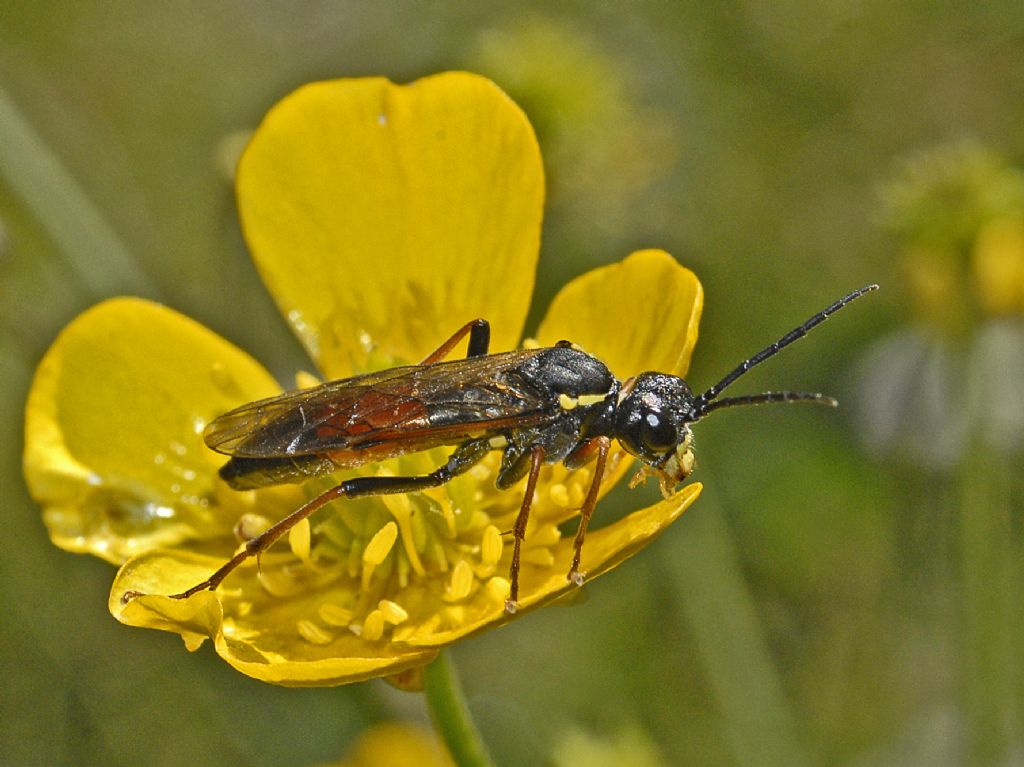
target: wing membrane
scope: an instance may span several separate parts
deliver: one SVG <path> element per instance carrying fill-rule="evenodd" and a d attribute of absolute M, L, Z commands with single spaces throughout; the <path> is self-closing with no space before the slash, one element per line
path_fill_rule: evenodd
<path fill-rule="evenodd" d="M 529 350 L 444 362 L 426 366 L 401 367 L 340 380 L 246 404 L 213 420 L 203 434 L 207 445 L 222 454 L 246 458 L 266 458 L 311 455 L 333 452 L 368 450 L 385 442 L 404 443 L 388 454 L 410 453 L 433 445 L 457 443 L 469 437 L 546 420 L 548 403 L 536 394 L 515 386 L 507 374 L 539 350 Z"/>

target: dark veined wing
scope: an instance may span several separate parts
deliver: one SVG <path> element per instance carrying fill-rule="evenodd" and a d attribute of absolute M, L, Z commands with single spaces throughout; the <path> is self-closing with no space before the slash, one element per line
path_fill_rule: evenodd
<path fill-rule="evenodd" d="M 270 458 L 365 450 L 387 443 L 402 443 L 385 452 L 390 455 L 413 452 L 437 445 L 458 443 L 467 438 L 516 426 L 539 423 L 549 418 L 547 401 L 514 385 L 505 375 L 540 350 L 524 350 L 443 362 L 425 366 L 399 367 L 331 382 L 243 405 L 213 420 L 203 432 L 206 445 L 223 454 L 243 458 Z"/>

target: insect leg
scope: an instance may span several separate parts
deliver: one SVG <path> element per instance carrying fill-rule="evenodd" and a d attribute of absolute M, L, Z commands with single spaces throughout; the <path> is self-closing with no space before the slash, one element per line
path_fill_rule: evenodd
<path fill-rule="evenodd" d="M 569 464 L 577 466 L 589 459 L 593 452 L 597 453 L 593 479 L 581 509 L 581 516 L 574 544 L 574 556 L 567 578 L 578 586 L 583 584 L 584 576 L 579 570 L 583 543 L 591 516 L 597 502 L 601 481 L 605 471 L 610 442 L 609 437 L 597 437 L 587 442 L 576 451 L 570 458 L 574 460 Z"/>
<path fill-rule="evenodd" d="M 347 480 L 317 496 L 245 544 L 244 548 L 206 580 L 179 594 L 171 595 L 177 599 L 185 599 L 200 591 L 215 589 L 228 575 L 248 558 L 263 553 L 293 527 L 323 506 L 336 499 L 391 494 L 402 494 L 442 485 L 466 471 L 482 459 L 489 450 L 493 449 L 487 440 L 481 439 L 465 443 L 454 451 L 446 464 L 426 475 L 406 477 L 360 477 Z M 129 591 L 121 598 L 126 601 L 138 594 Z"/>
<path fill-rule="evenodd" d="M 345 494 L 345 482 L 314 498 L 257 536 L 247 541 L 243 548 L 206 580 L 178 594 L 170 595 L 175 599 L 186 599 L 194 594 L 204 590 L 213 590 L 235 569 L 250 557 L 259 555 L 272 545 L 297 524 L 323 506 Z M 138 594 L 134 592 L 128 592 L 121 597 L 125 603 Z"/>
<path fill-rule="evenodd" d="M 505 612 L 512 615 L 517 609 L 521 548 L 525 535 L 527 523 L 540 469 L 542 465 L 545 453 L 544 448 L 536 445 L 531 451 L 530 456 L 531 462 L 523 501 L 515 522 L 513 533 L 514 538 L 512 559 L 510 567 L 510 595 L 505 604 Z"/>
<path fill-rule="evenodd" d="M 468 350 L 467 357 L 472 357 L 486 355 L 489 347 L 490 334 L 488 321 L 481 319 L 475 319 L 465 324 L 436 350 L 425 358 L 419 365 L 429 365 L 439 361 L 449 354 L 462 338 L 469 334 Z"/>

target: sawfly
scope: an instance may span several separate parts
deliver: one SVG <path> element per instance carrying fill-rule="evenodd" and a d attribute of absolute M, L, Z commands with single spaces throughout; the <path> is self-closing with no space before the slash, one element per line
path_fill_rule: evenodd
<path fill-rule="evenodd" d="M 877 285 L 869 285 L 846 295 L 748 359 L 702 393 L 695 395 L 680 376 L 647 371 L 620 382 L 603 362 L 566 341 L 548 347 L 489 354 L 489 323 L 481 318 L 467 323 L 418 365 L 403 366 L 334 381 L 247 404 L 214 419 L 204 430 L 205 444 L 230 458 L 218 473 L 233 489 L 246 490 L 287 483 L 298 483 L 344 469 L 441 446 L 455 446 L 446 463 L 430 473 L 418 476 L 365 476 L 345 480 L 312 499 L 245 544 L 238 553 L 208 579 L 173 597 L 181 599 L 217 586 L 247 558 L 260 555 L 298 523 L 328 503 L 341 499 L 414 492 L 442 485 L 468 470 L 491 451 L 502 451 L 495 485 L 505 490 L 526 476 L 525 492 L 514 526 L 506 611 L 515 612 L 519 595 L 520 553 L 541 465 L 561 462 L 571 470 L 594 461 L 594 475 L 582 505 L 568 580 L 581 585 L 586 575 L 579 570 L 582 548 L 613 440 L 643 464 L 636 481 L 655 476 L 668 496 L 694 469 L 692 426 L 711 412 L 731 406 L 804 401 L 835 406 L 837 401 L 820 393 L 776 391 L 720 398 L 720 394 L 750 369 L 773 356 Z M 467 358 L 444 360 L 468 334 Z"/>

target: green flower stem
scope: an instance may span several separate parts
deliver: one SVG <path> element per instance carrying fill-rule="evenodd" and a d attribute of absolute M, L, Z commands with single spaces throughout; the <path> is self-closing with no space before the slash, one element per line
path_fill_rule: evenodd
<path fill-rule="evenodd" d="M 970 762 L 978 765 L 1001 764 L 1010 759 L 1013 741 L 1021 736 L 1022 701 L 1018 697 L 1022 662 L 1015 649 L 1015 628 L 1022 596 L 1020 589 L 1020 550 L 1014 530 L 1010 489 L 1012 472 L 1008 458 L 976 440 L 962 464 L 960 518 L 961 522 L 963 662 L 963 696 L 968 728 Z"/>
<path fill-rule="evenodd" d="M 424 671 L 424 690 L 432 720 L 436 729 L 444 741 L 455 763 L 460 767 L 493 767 L 493 762 L 471 716 L 455 671 L 446 653 L 443 649 L 435 660 Z"/>

